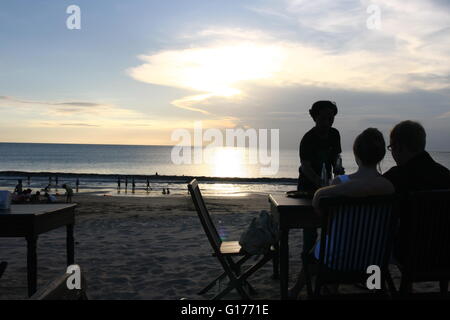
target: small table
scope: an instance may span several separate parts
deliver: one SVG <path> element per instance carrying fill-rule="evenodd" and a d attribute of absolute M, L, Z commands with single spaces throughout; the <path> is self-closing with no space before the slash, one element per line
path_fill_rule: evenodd
<path fill-rule="evenodd" d="M 67 251 L 67 265 L 74 264 L 74 239 L 73 232 L 75 221 L 75 215 L 74 210 L 77 204 L 19 204 L 17 205 L 11 205 L 11 210 L 6 213 L 0 212 L 0 237 L 25 237 L 27 242 L 27 266 L 28 288 L 28 295 L 31 296 L 37 291 L 37 256 L 36 252 L 38 235 L 65 225 L 67 229 L 66 247 Z"/>
<path fill-rule="evenodd" d="M 288 295 L 289 258 L 289 230 L 297 228 L 313 228 L 320 227 L 321 224 L 319 216 L 314 211 L 311 199 L 294 198 L 290 198 L 284 195 L 273 195 L 269 194 L 269 200 L 271 207 L 271 212 L 279 226 L 280 236 L 280 248 L 279 252 L 280 256 L 280 289 L 281 299 L 287 299 Z"/>

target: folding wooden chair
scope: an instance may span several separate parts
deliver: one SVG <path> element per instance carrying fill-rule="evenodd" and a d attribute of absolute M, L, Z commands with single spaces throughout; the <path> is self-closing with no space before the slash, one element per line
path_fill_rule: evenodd
<path fill-rule="evenodd" d="M 395 256 L 399 261 L 398 266 L 402 274 L 400 289 L 400 296 L 412 298 L 417 297 L 436 296 L 432 293 L 412 294 L 412 284 L 418 282 L 439 281 L 440 285 L 440 297 L 450 299 L 448 289 L 448 285 L 450 278 L 450 190 L 436 190 L 432 191 L 424 191 L 411 193 L 402 206 L 402 211 L 400 221 L 399 246 Z"/>
<path fill-rule="evenodd" d="M 376 295 L 370 292 L 372 298 L 386 296 L 386 281 L 390 290 L 395 290 L 388 268 L 390 258 L 392 253 L 398 219 L 398 199 L 393 196 L 375 196 L 377 197 L 354 198 L 325 198 L 320 201 L 320 205 L 323 217 L 320 245 L 320 252 L 318 261 L 310 254 L 303 260 L 308 294 L 310 298 L 316 298 L 320 296 L 322 287 L 327 284 L 361 283 L 365 284 L 370 274 L 367 273 L 367 268 L 372 265 L 379 266 L 381 273 L 381 290 L 375 290 Z M 317 264 L 317 276 L 313 292 L 310 268 L 312 263 Z"/>
<path fill-rule="evenodd" d="M 198 293 L 203 294 L 210 290 L 216 283 L 228 276 L 229 282 L 226 288 L 225 288 L 213 298 L 214 300 L 223 298 L 227 294 L 234 289 L 238 292 L 242 299 L 251 299 L 248 295 L 243 286 L 248 286 L 251 293 L 256 293 L 254 289 L 248 284 L 247 279 L 268 261 L 274 258 L 274 276 L 278 275 L 278 269 L 277 256 L 273 249 L 266 254 L 255 264 L 243 272 L 241 272 L 241 266 L 252 256 L 242 251 L 238 241 L 222 241 L 206 207 L 199 188 L 198 183 L 195 178 L 188 185 L 188 189 L 190 193 L 203 228 L 213 249 L 213 256 L 217 257 L 224 271 L 224 272 Z M 233 257 L 242 256 L 238 261 L 234 261 Z"/>

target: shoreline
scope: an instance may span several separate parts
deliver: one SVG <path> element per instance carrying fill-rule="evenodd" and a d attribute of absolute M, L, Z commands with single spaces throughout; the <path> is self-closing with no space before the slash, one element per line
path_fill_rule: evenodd
<path fill-rule="evenodd" d="M 52 172 L 12 171 L 0 171 L 0 177 L 39 177 L 43 178 L 56 176 L 59 178 L 85 178 L 92 179 L 96 178 L 99 179 L 104 178 L 110 180 L 115 180 L 119 177 L 124 179 L 132 177 L 133 178 L 143 180 L 149 179 L 149 181 L 180 182 L 188 182 L 195 178 L 200 182 L 207 183 L 207 182 L 238 183 L 274 183 L 297 184 L 297 178 L 280 178 L 258 177 L 249 178 L 239 177 L 219 177 L 197 176 L 161 175 L 151 174 L 153 175 L 135 174 L 107 174 L 85 173 Z"/>

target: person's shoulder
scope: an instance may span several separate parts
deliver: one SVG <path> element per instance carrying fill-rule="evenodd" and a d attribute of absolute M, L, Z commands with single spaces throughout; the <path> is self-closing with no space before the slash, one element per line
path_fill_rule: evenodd
<path fill-rule="evenodd" d="M 301 143 L 304 143 L 306 141 L 311 141 L 309 140 L 314 139 L 315 134 L 314 133 L 314 128 L 313 128 L 309 130 L 303 135 L 303 136 L 301 140 Z"/>
<path fill-rule="evenodd" d="M 393 166 L 395 167 L 392 167 L 388 170 L 382 175 L 383 177 L 388 179 L 389 181 L 390 179 L 390 178 L 398 176 L 400 173 L 400 168 L 397 166 Z"/>
<path fill-rule="evenodd" d="M 340 137 L 340 132 L 338 131 L 339 130 L 333 127 L 331 127 L 330 129 L 330 133 L 333 137 L 334 136 Z"/>
<path fill-rule="evenodd" d="M 315 135 L 314 127 L 312 128 L 305 133 L 303 137 L 305 138 L 306 137 L 311 137 Z"/>

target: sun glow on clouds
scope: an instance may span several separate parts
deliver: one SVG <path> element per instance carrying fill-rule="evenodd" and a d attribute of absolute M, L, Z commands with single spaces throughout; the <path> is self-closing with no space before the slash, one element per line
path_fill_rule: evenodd
<path fill-rule="evenodd" d="M 179 37 L 182 41 L 190 40 L 190 48 L 164 50 L 148 55 L 140 55 L 144 63 L 127 71 L 135 79 L 143 82 L 192 90 L 198 93 L 173 100 L 172 104 L 181 108 L 208 114 L 208 101 L 212 98 L 234 99 L 245 96 L 246 86 L 255 85 L 271 87 L 286 86 L 311 86 L 354 91 L 389 92 L 406 92 L 412 90 L 437 90 L 449 88 L 450 63 L 448 62 L 449 44 L 450 13 L 426 0 L 412 0 L 408 2 L 389 0 L 378 0 L 382 14 L 382 29 L 375 31 L 367 29 L 366 22 L 369 15 L 366 10 L 371 1 L 365 0 L 340 3 L 328 0 L 314 2 L 303 0 L 288 0 L 276 4 L 277 9 L 265 8 L 256 11 L 260 14 L 270 13 L 271 17 L 279 17 L 283 21 L 289 21 L 290 31 L 278 34 L 265 30 L 240 29 L 211 27 Z M 291 33 L 293 24 L 299 28 Z M 296 32 L 301 36 L 292 36 Z"/>
<path fill-rule="evenodd" d="M 185 97 L 174 101 L 173 104 L 181 108 L 207 113 L 206 111 L 192 106 L 213 97 L 222 97 L 229 98 L 243 93 L 239 87 L 244 81 L 255 81 L 272 78 L 275 74 L 281 70 L 281 65 L 284 58 L 284 52 L 279 46 L 263 43 L 241 41 L 239 42 L 230 42 L 204 47 L 180 50 L 173 50 L 165 51 L 149 56 L 140 56 L 146 62 L 140 66 L 129 70 L 130 75 L 137 80 L 150 83 L 176 87 L 202 92 L 202 94 Z"/>

